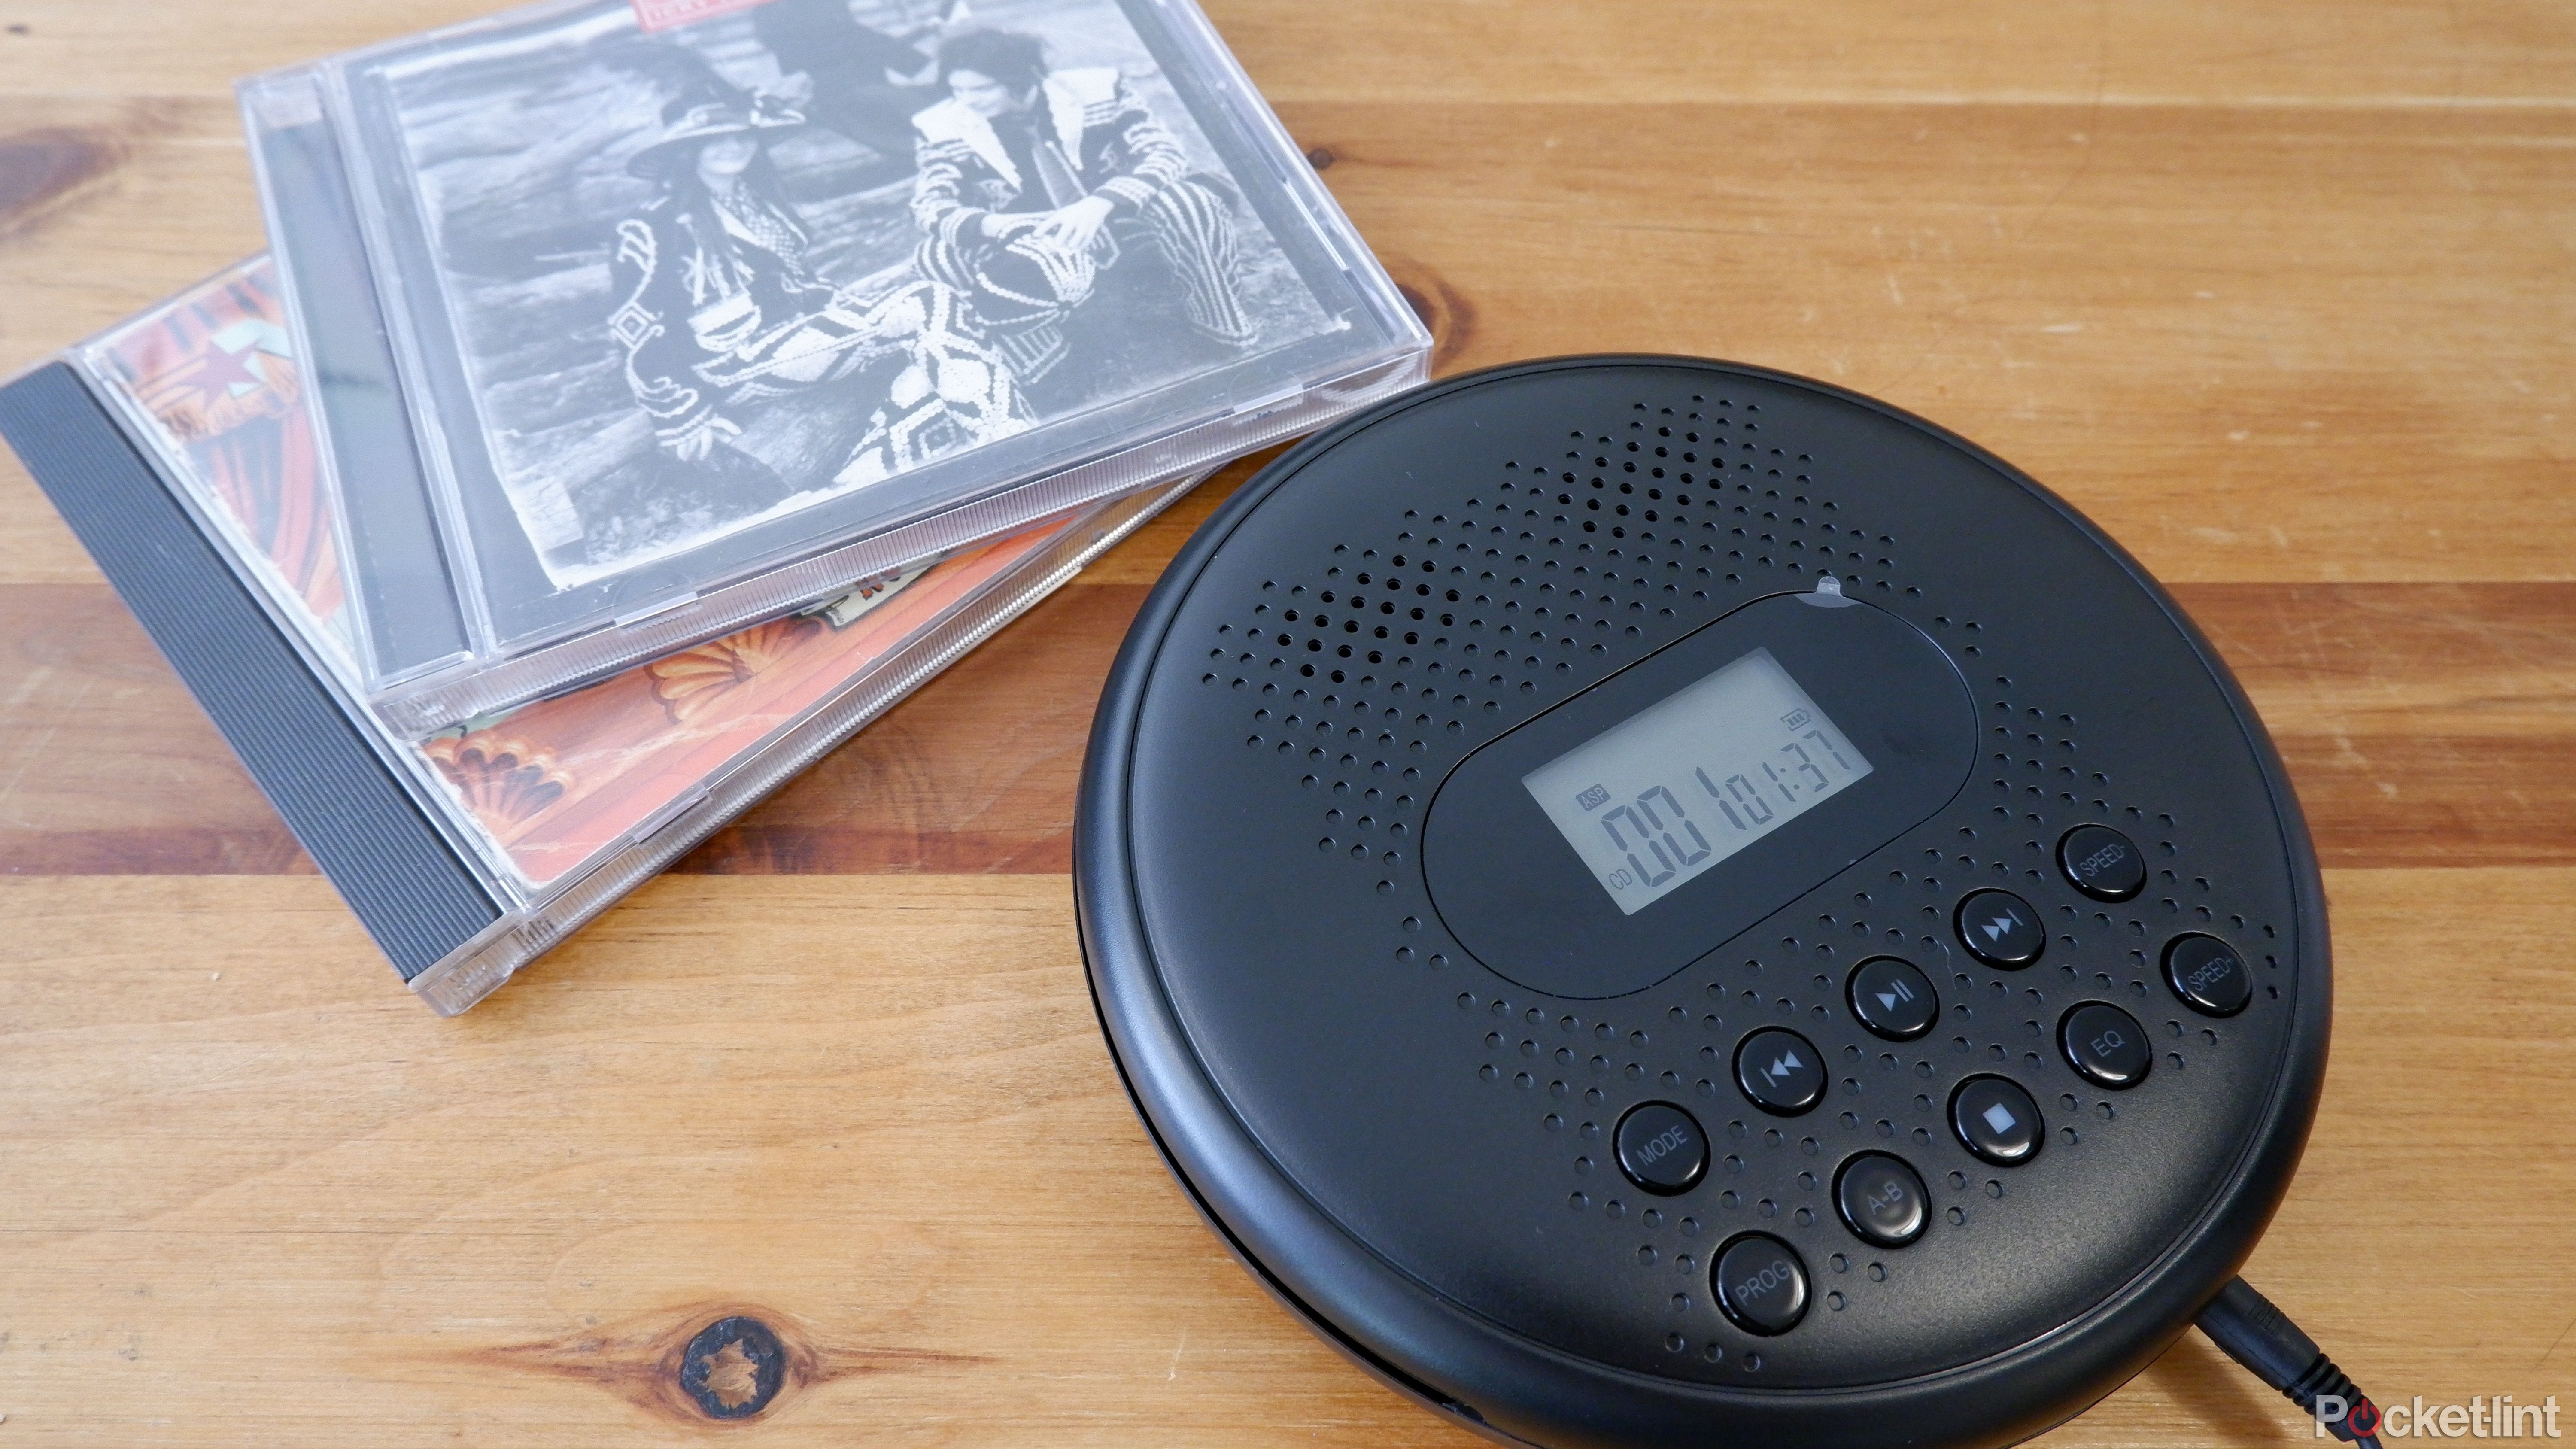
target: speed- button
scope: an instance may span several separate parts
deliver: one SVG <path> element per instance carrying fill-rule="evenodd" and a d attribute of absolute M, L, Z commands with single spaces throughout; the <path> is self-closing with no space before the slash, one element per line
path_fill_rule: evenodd
<path fill-rule="evenodd" d="M 2058 861 L 2069 882 L 2088 897 L 2105 902 L 2125 901 L 2139 895 L 2147 879 L 2147 866 L 2134 843 L 2120 831 L 2097 823 L 2076 826 L 2063 836 L 2058 847 Z"/>

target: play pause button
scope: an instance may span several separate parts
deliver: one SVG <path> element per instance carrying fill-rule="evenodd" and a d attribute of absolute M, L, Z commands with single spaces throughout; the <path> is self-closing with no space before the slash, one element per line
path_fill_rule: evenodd
<path fill-rule="evenodd" d="M 1931 980 L 1912 963 L 1893 957 L 1882 957 L 1863 962 L 1853 970 L 1848 986 L 1848 1000 L 1855 1017 L 1872 1033 L 1889 1040 L 1909 1040 L 1926 1034 L 1938 1020 L 1939 1002 Z"/>
<path fill-rule="evenodd" d="M 2039 960 L 2047 940 L 2036 909 L 2023 899 L 2008 891 L 1989 889 L 1971 892 L 1958 905 L 1955 922 L 1958 938 L 1973 956 L 1990 965 L 2007 969 L 2023 969 Z"/>

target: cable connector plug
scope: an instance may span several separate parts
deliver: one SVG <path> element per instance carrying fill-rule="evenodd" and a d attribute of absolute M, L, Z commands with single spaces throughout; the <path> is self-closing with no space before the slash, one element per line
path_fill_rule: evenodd
<path fill-rule="evenodd" d="M 2295 1323 L 2241 1278 L 2233 1278 L 2199 1316 L 2198 1327 L 2227 1354 L 2316 1420 L 2336 1439 L 2368 1449 L 2380 1449 L 2375 1436 L 2380 1411 Z M 2319 1400 L 2327 1401 L 2325 1413 L 2319 1413 Z"/>

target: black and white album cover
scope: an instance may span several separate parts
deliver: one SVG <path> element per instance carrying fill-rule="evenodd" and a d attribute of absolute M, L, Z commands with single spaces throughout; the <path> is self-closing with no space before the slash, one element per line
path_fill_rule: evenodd
<path fill-rule="evenodd" d="M 773 0 L 688 23 L 650 29 L 654 0 L 555 4 L 358 60 L 346 71 L 358 170 L 380 211 L 377 266 L 434 434 L 446 440 L 446 486 L 498 634 L 536 632 L 716 578 L 885 518 L 1042 473 L 1312 375 L 1336 354 L 1369 351 L 1376 319 L 1317 220 L 1279 185 L 1265 141 L 1171 38 L 1166 0 Z"/>

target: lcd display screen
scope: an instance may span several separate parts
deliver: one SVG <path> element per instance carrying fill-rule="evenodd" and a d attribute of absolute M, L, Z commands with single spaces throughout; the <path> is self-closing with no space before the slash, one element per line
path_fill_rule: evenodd
<path fill-rule="evenodd" d="M 1631 916 L 1870 774 L 1873 767 L 1768 651 L 1758 648 L 1608 729 L 1523 777 L 1522 783 L 1624 914 Z"/>

